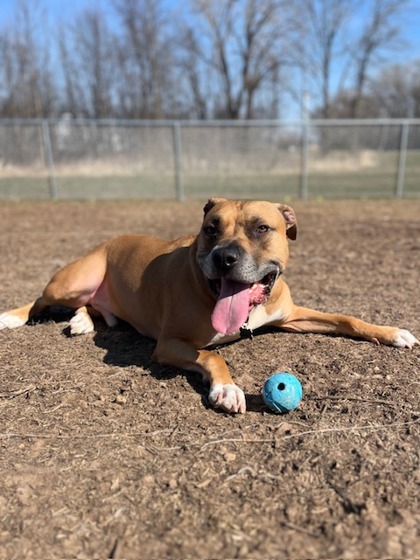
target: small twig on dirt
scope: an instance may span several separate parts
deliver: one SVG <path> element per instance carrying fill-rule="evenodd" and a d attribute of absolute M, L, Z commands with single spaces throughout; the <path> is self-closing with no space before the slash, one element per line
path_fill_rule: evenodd
<path fill-rule="evenodd" d="M 407 385 L 407 388 L 409 388 L 413 385 L 420 385 L 420 382 L 416 382 L 415 381 L 411 382 L 411 383 Z"/>
<path fill-rule="evenodd" d="M 392 401 L 383 400 L 379 399 L 371 399 L 359 397 L 354 397 L 345 395 L 341 396 L 333 396 L 328 395 L 326 396 L 318 397 L 316 396 L 310 397 L 314 400 L 335 400 L 337 401 L 342 400 L 346 400 L 358 402 L 364 402 L 374 404 L 382 404 L 392 406 L 396 406 L 400 407 L 400 404 Z"/>
<path fill-rule="evenodd" d="M 398 423 L 398 422 L 390 424 L 378 425 L 360 425 L 338 428 L 331 428 L 312 430 L 305 431 L 294 434 L 288 435 L 283 437 L 283 439 L 290 439 L 294 437 L 299 437 L 307 435 L 316 435 L 326 433 L 342 432 L 343 433 L 347 432 L 364 431 L 362 430 L 378 431 L 382 430 L 396 427 L 400 427 L 419 423 L 419 420 L 415 420 L 411 421 Z"/>
<path fill-rule="evenodd" d="M 166 434 L 171 434 L 173 430 L 172 428 L 170 429 L 162 429 L 151 432 L 145 432 L 143 435 L 146 437 L 152 437 L 157 435 Z"/>
<path fill-rule="evenodd" d="M 128 437 L 138 437 L 145 434 L 132 433 L 134 434 L 123 434 L 116 432 L 112 433 L 98 434 L 60 434 L 46 433 L 42 434 L 28 433 L 19 433 L 7 432 L 5 433 L 0 433 L 0 439 L 61 439 L 65 440 L 72 439 L 100 439 L 105 438 L 116 439 L 120 439 L 125 436 Z"/>
<path fill-rule="evenodd" d="M 172 440 L 176 432 L 178 432 L 179 428 L 179 423 L 175 425 L 169 436 L 169 439 Z"/>
<path fill-rule="evenodd" d="M 117 537 L 114 542 L 113 546 L 107 558 L 110 560 L 118 560 L 118 558 L 122 558 L 121 554 L 122 548 L 122 543 L 124 535 L 121 537 Z M 125 535 L 125 530 L 124 533 Z"/>
<path fill-rule="evenodd" d="M 244 444 L 253 443 L 271 443 L 274 441 L 273 438 L 267 439 L 252 439 L 232 438 L 228 438 L 226 439 L 222 439 L 214 440 L 207 442 L 200 447 L 200 451 L 208 447 L 213 445 L 217 445 L 227 443 L 240 443 Z"/>
<path fill-rule="evenodd" d="M 42 414 L 49 414 L 54 412 L 63 407 L 69 407 L 69 405 L 65 403 L 62 403 L 50 409 L 42 411 Z"/>
<path fill-rule="evenodd" d="M 64 440 L 77 439 L 102 439 L 107 438 L 121 441 L 125 438 L 145 438 L 149 435 L 144 432 L 123 432 L 117 431 L 108 433 L 88 434 L 84 433 L 78 434 L 30 433 L 0 432 L 0 439 L 26 439 L 60 439 Z M 282 436 L 283 440 L 301 437 L 307 435 L 317 435 L 327 433 L 342 433 L 366 430 L 373 431 L 377 431 L 417 424 L 420 424 L 420 419 L 416 419 L 411 421 L 377 425 L 361 425 L 342 427 L 308 430 Z M 153 446 L 153 450 L 158 451 L 173 451 L 181 449 L 197 447 L 201 450 L 213 445 L 228 443 L 253 444 L 271 444 L 275 442 L 277 438 L 248 439 L 236 438 L 229 439 L 221 439 L 209 441 L 203 444 L 198 441 L 194 442 L 183 442 L 180 445 L 171 447 L 163 447 Z"/>
<path fill-rule="evenodd" d="M 11 399 L 22 395 L 26 395 L 36 390 L 36 386 L 32 384 L 22 389 L 21 389 L 13 391 L 8 391 L 0 393 L 0 398 Z"/>
<path fill-rule="evenodd" d="M 362 503 L 355 503 L 346 495 L 344 491 L 335 485 L 331 480 L 327 480 L 328 485 L 333 489 L 340 498 L 342 502 L 343 507 L 346 513 L 351 513 L 359 515 L 363 509 L 366 509 L 366 504 Z"/>
<path fill-rule="evenodd" d="M 225 483 L 236 478 L 246 473 L 250 474 L 253 479 L 257 476 L 254 470 L 250 466 L 246 466 L 238 470 L 238 472 L 230 476 L 225 479 Z"/>
<path fill-rule="evenodd" d="M 280 523 L 283 527 L 303 533 L 314 538 L 319 538 L 321 535 L 321 533 L 315 533 L 305 529 L 299 526 L 289 522 L 285 522 L 281 521 Z"/>
<path fill-rule="evenodd" d="M 308 424 L 303 422 L 292 420 L 287 420 L 287 424 L 303 426 L 305 428 L 309 427 L 308 426 Z M 285 422 L 286 421 L 283 421 L 275 427 L 275 429 L 279 429 Z"/>
<path fill-rule="evenodd" d="M 150 454 L 155 456 L 164 451 L 177 451 L 183 448 L 181 447 L 183 446 L 164 447 L 160 447 L 153 445 L 146 445 L 148 446 L 144 446 L 144 449 L 150 453 Z"/>

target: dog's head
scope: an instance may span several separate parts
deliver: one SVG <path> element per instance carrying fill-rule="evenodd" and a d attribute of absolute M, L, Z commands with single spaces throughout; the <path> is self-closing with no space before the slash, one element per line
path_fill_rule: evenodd
<path fill-rule="evenodd" d="M 204 218 L 197 244 L 197 260 L 211 291 L 217 299 L 212 318 L 214 328 L 225 334 L 236 332 L 245 322 L 251 309 L 267 300 L 275 283 L 285 268 L 288 257 L 288 247 L 287 238 L 296 239 L 296 220 L 294 212 L 289 206 L 267 202 L 245 201 L 232 201 L 214 198 L 209 200 L 204 209 Z"/>

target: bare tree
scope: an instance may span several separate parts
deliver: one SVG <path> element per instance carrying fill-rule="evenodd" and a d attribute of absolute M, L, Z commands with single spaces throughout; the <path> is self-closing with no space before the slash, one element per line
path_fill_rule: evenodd
<path fill-rule="evenodd" d="M 199 119 L 204 119 L 208 118 L 210 113 L 211 85 L 207 79 L 207 69 L 202 59 L 201 47 L 197 37 L 191 28 L 182 23 L 181 28 L 177 62 L 180 78 L 180 82 L 186 81 L 186 90 L 191 98 L 191 103 L 189 115 Z"/>
<path fill-rule="evenodd" d="M 113 96 L 115 84 L 114 77 L 116 72 L 115 68 L 113 35 L 101 13 L 95 10 L 87 9 L 77 17 L 72 29 L 73 58 L 74 62 L 67 70 L 73 72 L 79 83 L 77 90 L 80 94 L 84 94 L 83 99 L 79 100 L 79 105 L 84 113 L 95 118 L 101 118 L 113 116 Z M 70 87 L 71 82 L 67 79 L 67 86 Z"/>
<path fill-rule="evenodd" d="M 46 39 L 42 42 L 40 30 L 46 25 L 44 12 L 35 1 L 30 4 L 28 0 L 19 0 L 16 9 L 14 21 L 8 28 L 4 29 L 0 39 L 0 48 L 2 63 L 0 67 L 1 111 L 4 116 L 40 117 L 53 113 L 56 99 L 56 94 L 50 57 L 50 47 Z"/>
<path fill-rule="evenodd" d="M 298 101 L 307 90 L 318 105 L 315 115 L 322 117 L 362 117 L 378 113 L 371 98 L 375 86 L 382 101 L 381 110 L 388 114 L 415 114 L 420 96 L 417 81 L 398 90 L 402 83 L 395 68 L 375 79 L 373 72 L 389 53 L 400 45 L 401 16 L 407 11 L 411 0 L 353 0 L 202 0 L 189 0 L 171 11 L 166 0 L 109 0 L 118 20 L 111 26 L 104 11 L 88 9 L 80 13 L 54 36 L 55 47 L 45 30 L 48 17 L 38 0 L 17 0 L 13 20 L 0 30 L 0 116 L 42 117 L 68 111 L 76 116 L 145 118 L 192 117 L 203 119 L 211 117 L 235 118 L 277 117 L 285 93 Z M 398 101 L 398 110 L 389 106 L 393 95 Z M 381 81 L 389 93 L 379 91 Z M 403 109 L 405 97 L 409 108 Z"/>
<path fill-rule="evenodd" d="M 356 0 L 352 3 L 345 0 L 296 0 L 300 3 L 302 14 L 302 21 L 300 42 L 302 46 L 302 67 L 305 74 L 310 77 L 315 85 L 315 97 L 321 101 L 315 115 L 325 118 L 344 113 L 350 118 L 360 117 L 370 111 L 365 92 L 367 81 L 376 63 L 387 53 L 401 46 L 400 35 L 400 17 L 408 6 L 410 0 L 376 0 L 366 3 Z M 333 73 L 337 86 L 333 87 L 332 82 Z M 356 17 L 363 23 L 358 23 L 356 30 Z"/>
<path fill-rule="evenodd" d="M 60 61 L 60 66 L 63 82 L 63 88 L 61 95 L 60 111 L 63 113 L 69 113 L 74 117 L 79 116 L 86 107 L 84 103 L 84 97 L 83 88 L 78 75 L 78 64 L 74 55 L 74 51 L 71 34 L 66 29 L 60 29 L 58 40 L 58 50 Z"/>
<path fill-rule="evenodd" d="M 220 116 L 231 118 L 253 118 L 256 94 L 267 84 L 279 75 L 278 71 L 288 58 L 286 51 L 287 39 L 287 4 L 281 0 L 247 0 L 243 2 L 232 0 L 192 0 L 193 13 L 195 17 L 194 25 L 190 27 L 190 36 L 193 37 L 186 46 L 191 54 L 199 58 L 220 86 L 216 107 Z"/>
<path fill-rule="evenodd" d="M 342 37 L 345 24 L 349 17 L 351 8 L 354 9 L 354 4 L 344 0 L 297 0 L 300 17 L 300 25 L 295 27 L 299 30 L 298 43 L 294 46 L 300 54 L 300 66 L 306 83 L 305 88 L 311 90 L 315 98 L 320 100 L 319 117 L 326 118 L 330 117 L 330 108 L 332 93 L 332 87 L 331 83 L 334 63 L 342 53 L 343 47 Z"/>
<path fill-rule="evenodd" d="M 165 104 L 170 101 L 173 91 L 172 84 L 173 66 L 172 41 L 168 31 L 168 26 L 161 0 L 115 0 L 114 4 L 121 21 L 123 31 L 123 35 L 120 41 L 120 62 L 125 74 L 128 94 L 125 95 L 125 103 L 132 116 L 144 118 L 163 118 L 170 109 Z"/>
<path fill-rule="evenodd" d="M 413 80 L 411 90 L 411 97 L 412 101 L 410 103 L 410 109 L 407 116 L 418 118 L 420 117 L 420 60 L 418 60 L 414 63 L 414 67 Z"/>
<path fill-rule="evenodd" d="M 402 65 L 393 65 L 385 68 L 373 79 L 369 81 L 367 88 L 368 94 L 375 102 L 383 117 L 396 118 L 411 118 L 420 116 L 420 60 L 415 63 L 411 63 Z"/>
<path fill-rule="evenodd" d="M 401 46 L 400 35 L 400 29 L 398 25 L 398 19 L 402 11 L 406 9 L 408 3 L 407 0 L 374 0 L 372 6 L 371 10 L 367 17 L 361 33 L 357 40 L 353 53 L 353 63 L 355 67 L 355 74 L 354 95 L 350 105 L 350 117 L 355 118 L 359 115 L 359 111 L 365 86 L 372 64 L 379 55 Z"/>

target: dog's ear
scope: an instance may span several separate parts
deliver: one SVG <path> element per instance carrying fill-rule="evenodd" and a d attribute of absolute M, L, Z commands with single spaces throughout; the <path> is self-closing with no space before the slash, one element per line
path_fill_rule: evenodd
<path fill-rule="evenodd" d="M 289 206 L 282 204 L 277 204 L 278 209 L 282 214 L 285 220 L 286 224 L 286 236 L 292 240 L 295 240 L 297 236 L 297 223 L 295 213 L 293 209 Z"/>
<path fill-rule="evenodd" d="M 211 198 L 210 198 L 204 207 L 204 215 L 205 215 L 217 204 L 221 202 L 223 202 L 227 199 L 221 198 L 217 198 L 213 197 Z"/>

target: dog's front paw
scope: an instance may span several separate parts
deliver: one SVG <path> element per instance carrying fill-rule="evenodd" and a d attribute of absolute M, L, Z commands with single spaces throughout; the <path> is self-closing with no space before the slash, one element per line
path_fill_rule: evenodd
<path fill-rule="evenodd" d="M 215 384 L 210 388 L 209 399 L 210 403 L 216 408 L 221 408 L 227 412 L 232 413 L 245 413 L 246 409 L 246 404 L 244 392 L 234 384 Z"/>
<path fill-rule="evenodd" d="M 402 348 L 409 348 L 409 349 L 413 348 L 416 344 L 420 344 L 419 340 L 414 337 L 408 330 L 400 329 L 396 329 L 396 332 L 391 344 L 395 347 Z"/>

